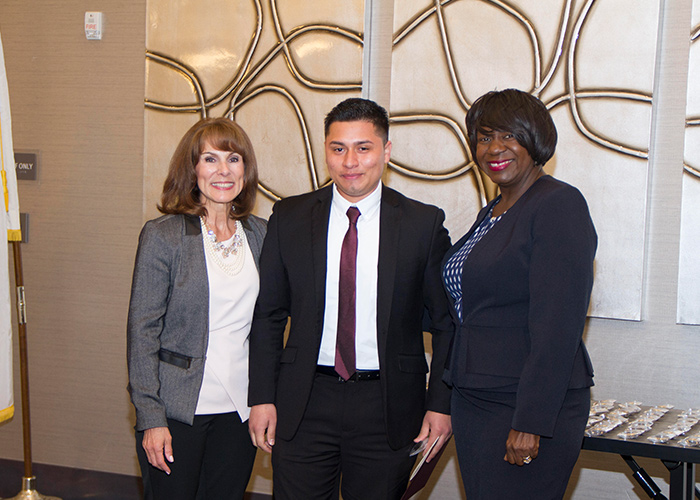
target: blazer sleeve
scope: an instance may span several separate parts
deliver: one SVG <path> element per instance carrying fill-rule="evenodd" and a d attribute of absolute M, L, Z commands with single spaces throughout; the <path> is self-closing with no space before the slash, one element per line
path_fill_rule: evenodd
<path fill-rule="evenodd" d="M 442 380 L 445 369 L 453 332 L 453 328 L 451 320 L 449 300 L 442 284 L 441 262 L 451 245 L 450 237 L 444 225 L 445 216 L 443 210 L 437 209 L 433 222 L 429 256 L 425 272 L 424 291 L 424 300 L 428 322 L 428 330 L 431 334 L 432 354 L 426 405 L 427 410 L 434 411 L 445 414 L 450 414 L 450 403 L 451 391 L 447 384 Z"/>
<path fill-rule="evenodd" d="M 530 351 L 519 381 L 516 408 L 512 424 L 513 429 L 548 437 L 553 435 L 554 427 L 566 393 L 573 367 L 575 356 L 581 344 L 593 281 L 593 264 L 597 243 L 597 237 L 585 200 L 578 190 L 573 188 L 556 190 L 546 195 L 534 211 L 531 228 L 531 257 L 529 271 L 529 291 L 530 297 L 528 323 L 530 339 Z"/>
<path fill-rule="evenodd" d="M 136 430 L 143 430 L 154 427 L 167 426 L 165 404 L 160 397 L 159 362 L 160 337 L 164 324 L 170 290 L 170 277 L 173 266 L 174 254 L 173 243 L 165 238 L 157 222 L 151 221 L 146 223 L 140 235 L 133 276 L 127 326 L 127 360 L 129 379 L 129 390 L 136 413 Z"/>
<path fill-rule="evenodd" d="M 287 275 L 281 255 L 279 234 L 280 224 L 276 203 L 269 220 L 260 258 L 260 290 L 254 313 L 250 335 L 249 352 L 249 382 L 248 405 L 253 406 L 259 404 L 274 403 L 275 399 L 280 357 L 283 349 L 284 333 L 290 311 L 291 296 Z"/>

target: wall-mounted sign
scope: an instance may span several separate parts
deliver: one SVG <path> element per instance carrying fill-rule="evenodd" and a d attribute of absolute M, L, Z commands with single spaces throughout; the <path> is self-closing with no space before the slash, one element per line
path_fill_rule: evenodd
<path fill-rule="evenodd" d="M 15 158 L 15 168 L 17 180 L 37 180 L 38 176 L 38 161 L 39 155 L 35 152 L 15 152 L 14 156 Z"/>

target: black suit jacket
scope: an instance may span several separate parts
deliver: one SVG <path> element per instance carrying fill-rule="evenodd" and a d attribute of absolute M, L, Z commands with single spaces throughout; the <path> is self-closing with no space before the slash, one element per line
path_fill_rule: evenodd
<path fill-rule="evenodd" d="M 582 339 L 593 281 L 593 264 L 597 243 L 597 236 L 584 198 L 576 188 L 548 176 L 543 176 L 535 182 L 472 249 L 465 263 L 462 276 L 463 313 L 461 322 L 452 307 L 453 319 L 457 329 L 446 380 L 455 386 L 473 389 L 517 391 L 517 402 L 512 429 L 551 437 L 567 390 L 592 386 L 593 369 Z M 444 263 L 463 245 L 487 215 L 495 200 L 480 212 L 474 225 L 447 253 Z"/>
<path fill-rule="evenodd" d="M 377 303 L 377 331 L 383 402 L 389 443 L 395 449 L 407 445 L 418 433 L 426 410 L 449 414 L 450 390 L 442 380 L 452 330 L 448 302 L 441 283 L 440 262 L 450 244 L 442 210 L 414 201 L 387 187 L 383 187 L 380 212 L 380 231 Z M 250 337 L 250 370 L 249 405 L 275 403 L 277 411 L 277 436 L 287 440 L 293 437 L 302 419 L 314 380 L 322 333 L 325 303 L 327 234 L 332 195 L 332 186 L 314 192 L 281 200 L 274 206 L 261 256 L 261 286 Z M 429 389 L 426 395 L 426 374 L 428 370 L 422 336 L 424 313 L 430 316 L 433 352 Z M 284 343 L 284 333 L 288 318 L 291 318 L 288 338 Z"/>

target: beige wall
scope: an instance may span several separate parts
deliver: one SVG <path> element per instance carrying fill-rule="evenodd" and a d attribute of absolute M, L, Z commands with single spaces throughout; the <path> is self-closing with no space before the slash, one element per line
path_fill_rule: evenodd
<path fill-rule="evenodd" d="M 126 392 L 125 341 L 124 330 L 133 257 L 143 214 L 152 208 L 143 206 L 143 109 L 146 0 L 103 0 L 96 5 L 74 0 L 0 0 L 0 29 L 3 39 L 13 115 L 15 148 L 41 150 L 41 181 L 20 184 L 21 210 L 31 214 L 31 242 L 23 247 L 28 306 L 34 461 L 124 473 L 136 473 L 131 434 L 133 416 Z M 661 1 L 663 23 L 652 140 L 648 243 L 646 255 L 643 322 L 630 322 L 595 319 L 590 322 L 586 337 L 596 369 L 596 398 L 638 399 L 647 404 L 673 403 L 680 407 L 700 407 L 700 328 L 675 324 L 685 97 L 691 0 Z M 620 458 L 587 451 L 579 462 L 571 489 L 574 499 L 646 498 Z M 15 419 L 0 427 L 0 458 L 22 459 L 19 402 Z M 105 36 L 101 42 L 85 41 L 82 25 L 84 11 L 99 8 L 105 13 Z M 456 471 L 450 464 L 430 498 L 459 498 Z M 653 460 L 639 460 L 667 492 L 665 468 Z M 263 460 L 267 467 L 255 471 L 269 476 L 269 460 Z"/>
<path fill-rule="evenodd" d="M 15 150 L 37 149 L 41 152 L 40 181 L 19 183 L 20 209 L 30 214 L 30 242 L 23 246 L 24 275 L 28 308 L 28 336 L 33 448 L 33 459 L 37 462 L 133 474 L 136 470 L 131 435 L 132 414 L 126 390 L 125 347 L 125 322 L 134 253 L 143 210 L 143 112 L 145 25 L 146 0 L 103 0 L 95 3 L 76 0 L 1 0 L 0 5 L 0 31 L 3 40 L 13 120 Z M 12 421 L 0 427 L 0 458 L 23 459 L 17 351 L 15 347 L 15 384 L 16 414 Z M 100 8 L 105 14 L 103 41 L 86 41 L 83 28 L 84 12 Z"/>

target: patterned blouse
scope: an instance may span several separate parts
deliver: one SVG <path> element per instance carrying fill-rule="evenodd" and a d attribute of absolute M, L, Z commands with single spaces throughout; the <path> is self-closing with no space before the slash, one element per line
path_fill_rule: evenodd
<path fill-rule="evenodd" d="M 443 275 L 446 287 L 454 301 L 454 306 L 458 314 L 460 321 L 463 319 L 462 294 L 462 276 L 464 264 L 469 254 L 473 248 L 482 238 L 502 217 L 505 213 L 495 217 L 491 217 L 494 208 L 497 203 L 492 206 L 487 215 L 478 227 L 467 240 L 460 249 L 453 254 L 447 261 L 443 270 Z"/>

